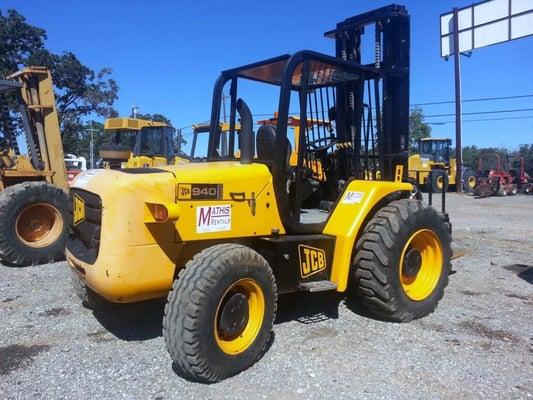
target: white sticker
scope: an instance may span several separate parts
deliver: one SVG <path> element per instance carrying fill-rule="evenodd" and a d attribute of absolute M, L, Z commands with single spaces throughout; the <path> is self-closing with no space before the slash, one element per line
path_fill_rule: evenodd
<path fill-rule="evenodd" d="M 103 169 L 92 169 L 83 172 L 77 175 L 77 176 L 71 185 L 71 187 L 84 188 L 86 188 L 92 178 L 101 173 L 105 170 Z"/>
<path fill-rule="evenodd" d="M 197 233 L 204 233 L 226 231 L 231 230 L 231 205 L 216 205 L 214 206 L 202 206 L 196 208 L 196 229 Z"/>
<path fill-rule="evenodd" d="M 345 195 L 342 201 L 342 204 L 359 204 L 364 196 L 364 192 L 348 191 Z"/>

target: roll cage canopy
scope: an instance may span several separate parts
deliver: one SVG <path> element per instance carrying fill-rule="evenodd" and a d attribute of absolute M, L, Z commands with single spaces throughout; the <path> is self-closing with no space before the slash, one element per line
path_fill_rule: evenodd
<path fill-rule="evenodd" d="M 208 159 L 217 158 L 216 149 L 220 134 L 220 107 L 222 99 L 222 91 L 225 84 L 231 80 L 230 94 L 231 98 L 230 123 L 230 146 L 229 155 L 233 154 L 234 146 L 234 128 L 236 100 L 237 79 L 240 78 L 278 86 L 281 88 L 279 101 L 278 114 L 276 145 L 282 147 L 287 134 L 288 109 L 291 91 L 311 91 L 318 88 L 332 86 L 345 82 L 353 82 L 368 79 L 380 79 L 380 70 L 371 67 L 346 61 L 324 54 L 308 50 L 302 50 L 291 55 L 287 54 L 239 67 L 223 71 L 217 80 L 214 88 L 208 152 Z M 278 161 L 286 159 L 286 155 L 279 154 Z M 307 76 L 307 80 L 301 78 L 305 75 Z"/>

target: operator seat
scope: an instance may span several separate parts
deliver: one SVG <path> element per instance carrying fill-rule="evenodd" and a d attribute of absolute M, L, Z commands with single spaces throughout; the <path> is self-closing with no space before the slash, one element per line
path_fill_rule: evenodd
<path fill-rule="evenodd" d="M 256 142 L 257 156 L 258 160 L 267 161 L 274 161 L 275 149 L 276 128 L 272 125 L 263 125 L 259 127 L 256 136 Z M 285 139 L 287 146 L 287 163 L 288 165 L 292 151 L 292 147 L 290 143 L 286 137 Z"/>

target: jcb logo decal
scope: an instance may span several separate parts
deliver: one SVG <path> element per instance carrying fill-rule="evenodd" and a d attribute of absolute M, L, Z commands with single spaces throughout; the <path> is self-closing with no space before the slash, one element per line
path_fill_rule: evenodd
<path fill-rule="evenodd" d="M 304 278 L 326 269 L 326 255 L 324 250 L 317 248 L 312 247 L 305 245 L 299 245 L 298 248 L 299 252 L 299 256 L 301 277 Z"/>
<path fill-rule="evenodd" d="M 178 187 L 178 199 L 182 200 L 186 200 L 191 199 L 191 184 L 179 184 Z"/>
<path fill-rule="evenodd" d="M 77 225 L 85 220 L 85 205 L 84 201 L 81 197 L 74 193 L 73 198 L 73 219 L 74 225 Z"/>

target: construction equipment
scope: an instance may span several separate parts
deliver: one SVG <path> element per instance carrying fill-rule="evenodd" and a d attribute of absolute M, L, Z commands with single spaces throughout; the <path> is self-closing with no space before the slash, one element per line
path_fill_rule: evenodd
<path fill-rule="evenodd" d="M 205 160 L 207 153 L 208 134 L 210 130 L 210 123 L 199 123 L 192 125 L 193 132 L 193 136 L 189 158 L 197 160 Z M 230 129 L 230 125 L 225 122 L 219 122 L 219 128 L 222 136 L 226 136 Z M 227 155 L 227 141 L 221 141 L 220 148 L 216 150 L 220 155 L 225 156 Z M 240 126 L 237 124 L 235 128 L 236 132 L 240 130 Z M 204 139 L 201 144 L 199 147 L 199 139 Z M 238 154 L 234 155 L 238 158 L 239 156 Z M 200 147 L 203 150 L 199 150 Z"/>
<path fill-rule="evenodd" d="M 100 146 L 99 151 L 100 156 L 106 167 L 113 168 L 131 168 L 161 166 L 172 164 L 177 161 L 185 161 L 180 157 L 176 160 L 174 145 L 174 141 L 175 129 L 166 123 L 135 118 L 110 118 L 105 121 L 104 130 L 114 135 L 110 144 L 104 144 Z"/>
<path fill-rule="evenodd" d="M 15 266 L 31 265 L 54 261 L 64 256 L 64 250 L 67 233 L 68 199 L 66 193 L 68 187 L 61 139 L 51 76 L 49 71 L 42 67 L 28 67 L 0 81 L 2 124 L 1 129 L 3 133 L 0 148 L 0 257 L 4 263 Z M 22 154 L 17 141 L 17 130 L 12 117 L 19 112 L 28 154 Z M 11 95 L 17 105 L 15 110 L 9 110 L 9 100 Z"/>
<path fill-rule="evenodd" d="M 533 194 L 533 178 L 525 171 L 525 167 L 524 158 L 519 155 L 513 158 L 509 163 L 509 172 L 513 178 L 513 182 L 517 187 L 518 192 L 526 194 Z"/>
<path fill-rule="evenodd" d="M 444 292 L 451 266 L 451 228 L 447 214 L 424 204 L 407 181 L 408 106 L 409 102 L 409 17 L 404 7 L 393 5 L 341 21 L 327 36 L 335 39 L 337 57 L 310 51 L 300 51 L 224 71 L 215 83 L 206 160 L 156 168 L 89 171 L 79 176 L 70 192 L 73 205 L 72 233 L 67 244 L 67 256 L 76 290 L 87 307 L 103 307 L 111 302 L 126 303 L 167 296 L 162 334 L 177 371 L 190 379 L 206 382 L 218 381 L 250 367 L 265 350 L 273 325 L 278 294 L 295 292 L 346 291 L 350 281 L 370 313 L 392 321 L 405 322 L 432 313 Z M 243 87 L 264 105 L 263 91 L 279 93 L 276 124 L 260 125 L 254 138 L 252 112 L 238 92 Z M 376 61 L 370 65 L 361 65 L 361 38 L 367 24 L 375 30 Z M 230 94 L 230 114 L 226 156 L 220 155 L 222 93 Z M 298 110 L 299 134 L 296 165 L 291 165 L 291 146 L 288 138 L 289 110 Z M 325 179 L 319 182 L 311 167 L 315 161 L 320 161 Z M 240 116 L 240 132 L 234 129 Z M 320 207 L 328 201 L 333 207 Z"/>
<path fill-rule="evenodd" d="M 428 191 L 439 193 L 443 190 L 446 191 L 450 188 L 454 189 L 456 184 L 456 163 L 454 158 L 450 158 L 450 151 L 451 139 L 445 138 L 424 138 L 418 140 L 416 152 L 409 157 L 409 175 L 416 183 L 420 188 L 424 188 Z M 470 168 L 462 167 L 462 179 L 463 191 L 467 193 L 472 193 L 476 183 L 476 173 Z M 433 169 L 442 173 L 437 174 L 429 174 Z"/>
<path fill-rule="evenodd" d="M 479 155 L 478 164 L 478 174 L 474 194 L 479 197 L 516 195 L 518 191 L 518 186 L 514 178 L 510 173 L 508 163 L 502 164 L 500 155 L 495 153 L 483 153 Z"/>
<path fill-rule="evenodd" d="M 67 176 L 68 183 L 70 184 L 79 173 L 87 170 L 87 162 L 85 157 L 79 157 L 73 154 L 66 154 L 65 159 L 65 164 Z"/>

